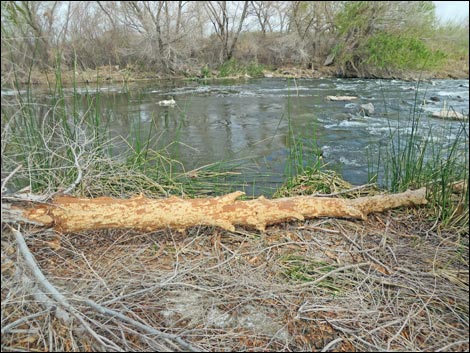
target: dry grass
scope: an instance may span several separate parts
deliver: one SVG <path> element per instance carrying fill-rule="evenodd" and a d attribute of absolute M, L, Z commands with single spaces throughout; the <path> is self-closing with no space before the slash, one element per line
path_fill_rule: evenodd
<path fill-rule="evenodd" d="M 55 234 L 45 230 L 23 229 L 27 243 L 46 277 L 66 298 L 94 332 L 95 338 L 74 318 L 68 321 L 60 317 L 59 305 L 49 307 L 43 302 L 22 257 L 18 252 L 13 234 L 5 227 L 2 237 L 2 351 L 155 351 L 183 350 L 176 342 L 143 331 L 134 322 L 180 337 L 198 350 L 217 351 L 440 351 L 468 351 L 469 306 L 468 287 L 468 236 L 457 231 L 437 232 L 433 222 L 424 220 L 421 209 L 374 215 L 367 222 L 332 219 L 321 219 L 269 227 L 265 235 L 243 229 L 232 233 L 213 228 L 192 228 L 185 235 L 168 229 L 147 234 L 130 231 L 100 231 L 64 235 L 59 240 Z M 134 323 L 95 310 L 86 304 L 86 298 L 133 319 Z"/>

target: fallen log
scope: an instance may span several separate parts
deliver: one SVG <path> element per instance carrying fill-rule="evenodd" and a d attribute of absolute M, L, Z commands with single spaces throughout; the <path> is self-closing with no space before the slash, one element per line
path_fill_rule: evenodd
<path fill-rule="evenodd" d="M 140 196 L 129 199 L 115 199 L 108 197 L 101 197 L 93 199 L 77 198 L 65 195 L 55 197 L 51 203 L 38 203 L 27 206 L 7 205 L 2 204 L 2 221 L 11 221 L 15 219 L 25 222 L 53 228 L 61 233 L 110 228 L 125 228 L 149 231 L 169 227 L 181 230 L 198 225 L 217 226 L 230 231 L 235 231 L 235 225 L 253 227 L 263 232 L 267 225 L 294 219 L 301 220 L 318 217 L 330 217 L 353 218 L 366 220 L 369 213 L 405 206 L 423 205 L 427 203 L 425 187 L 414 191 L 409 190 L 402 193 L 350 199 L 304 196 L 274 199 L 267 199 L 262 196 L 254 200 L 240 201 L 236 199 L 245 194 L 239 191 L 222 196 L 210 198 L 188 199 L 173 197 L 162 199 L 150 199 Z"/>

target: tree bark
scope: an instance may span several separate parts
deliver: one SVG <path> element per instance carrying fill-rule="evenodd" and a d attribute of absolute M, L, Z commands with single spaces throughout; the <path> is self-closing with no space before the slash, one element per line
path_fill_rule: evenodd
<path fill-rule="evenodd" d="M 93 199 L 77 198 L 65 195 L 56 197 L 51 203 L 34 204 L 30 207 L 10 205 L 7 210 L 2 201 L 2 221 L 9 218 L 5 213 L 14 214 L 18 220 L 53 228 L 61 233 L 108 228 L 129 228 L 149 231 L 169 227 L 181 230 L 198 225 L 217 226 L 230 231 L 235 231 L 235 225 L 253 227 L 263 232 L 267 225 L 293 219 L 301 220 L 317 217 L 332 217 L 353 218 L 366 220 L 369 213 L 382 211 L 393 208 L 426 204 L 426 188 L 397 194 L 383 195 L 353 199 L 345 199 L 326 197 L 301 196 L 268 200 L 262 196 L 254 200 L 242 201 L 236 199 L 245 193 L 239 191 L 219 197 L 194 199 L 183 199 L 176 197 L 164 199 L 150 199 L 140 196 L 129 199 L 115 199 L 107 197 L 101 197 Z"/>

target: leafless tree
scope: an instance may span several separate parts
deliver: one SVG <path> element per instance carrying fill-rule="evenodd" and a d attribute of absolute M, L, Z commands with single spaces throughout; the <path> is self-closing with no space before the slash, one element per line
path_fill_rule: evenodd
<path fill-rule="evenodd" d="M 239 2 L 230 2 L 235 7 L 230 10 L 227 1 L 206 1 L 204 4 L 216 34 L 222 46 L 220 57 L 220 62 L 223 62 L 232 58 L 233 54 L 238 38 L 243 27 L 243 24 L 247 16 L 249 1 Z M 238 15 L 240 6 L 242 6 L 241 14 Z"/>
<path fill-rule="evenodd" d="M 261 31 L 265 36 L 267 31 L 272 32 L 273 28 L 271 24 L 271 20 L 274 14 L 274 9 L 272 5 L 272 1 L 250 1 L 252 10 L 257 19 L 261 29 Z"/>
<path fill-rule="evenodd" d="M 453 50 L 446 45 L 466 45 L 455 32 L 452 40 L 439 40 L 439 45 L 432 40 L 440 37 L 431 31 L 433 20 L 433 5 L 431 1 L 361 2 L 339 1 L 180 1 L 1 1 L 2 35 L 2 76 L 20 72 L 26 74 L 31 68 L 38 69 L 51 68 L 56 65 L 59 58 L 62 66 L 70 69 L 76 62 L 81 69 L 93 68 L 103 65 L 117 65 L 124 67 L 130 64 L 139 69 L 160 71 L 167 73 L 196 70 L 201 66 L 215 67 L 233 58 L 243 62 L 253 61 L 274 66 L 288 64 L 310 67 L 323 63 L 328 56 L 336 53 L 334 64 L 338 68 L 364 74 L 357 66 L 362 60 L 364 44 L 377 33 L 405 34 L 427 42 L 432 49 Z"/>

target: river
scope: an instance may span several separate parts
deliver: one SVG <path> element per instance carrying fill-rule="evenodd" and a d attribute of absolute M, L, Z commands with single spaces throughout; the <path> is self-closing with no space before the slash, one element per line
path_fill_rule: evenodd
<path fill-rule="evenodd" d="M 444 104 L 458 112 L 468 114 L 469 104 L 469 80 L 435 80 L 419 83 L 394 80 L 341 79 L 337 78 L 305 79 L 261 78 L 256 79 L 197 82 L 193 81 L 170 81 L 104 85 L 100 87 L 88 86 L 65 90 L 65 96 L 71 98 L 75 91 L 83 102 L 79 108 L 84 115 L 90 100 L 99 97 L 101 115 L 109 127 L 111 137 L 122 136 L 131 139 L 150 139 L 155 148 L 166 149 L 171 156 L 181 161 L 187 171 L 217 162 L 224 161 L 242 174 L 237 177 L 248 193 L 259 194 L 262 188 L 274 189 L 285 180 L 294 146 L 301 146 L 303 163 L 308 164 L 321 154 L 328 167 L 341 173 L 343 178 L 355 185 L 367 183 L 369 164 L 391 140 L 391 133 L 399 128 L 403 137 L 411 132 L 410 120 L 413 115 L 420 118 L 418 133 L 424 139 L 431 136 L 432 143 L 443 145 L 450 144 L 458 128 L 464 125 L 468 137 L 468 122 L 451 121 L 430 117 L 428 113 L 440 111 Z M 32 96 L 48 110 L 49 92 L 35 87 Z M 359 97 L 353 101 L 328 101 L 325 97 L 330 95 Z M 10 90 L 2 90 L 2 102 L 18 93 Z M 175 106 L 161 106 L 157 102 L 172 98 L 176 101 Z M 369 103 L 373 105 L 373 111 L 359 107 Z M 115 150 L 118 154 L 125 148 L 123 144 Z"/>

